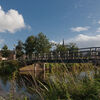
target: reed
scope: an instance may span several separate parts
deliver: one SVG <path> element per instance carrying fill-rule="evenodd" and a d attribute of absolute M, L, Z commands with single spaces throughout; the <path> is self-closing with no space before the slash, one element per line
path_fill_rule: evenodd
<path fill-rule="evenodd" d="M 39 96 L 40 100 L 100 100 L 100 72 L 99 68 L 94 67 L 92 64 L 73 64 L 67 65 L 63 63 L 61 65 L 57 64 L 55 65 L 51 64 L 54 66 L 52 70 L 52 71 L 47 79 L 43 81 L 43 80 L 41 81 L 35 78 L 34 75 L 31 74 L 33 81 L 27 78 L 27 81 L 31 82 L 31 86 L 25 87 L 34 94 L 35 93 Z M 83 72 L 86 74 L 82 77 L 80 75 L 80 73 Z"/>

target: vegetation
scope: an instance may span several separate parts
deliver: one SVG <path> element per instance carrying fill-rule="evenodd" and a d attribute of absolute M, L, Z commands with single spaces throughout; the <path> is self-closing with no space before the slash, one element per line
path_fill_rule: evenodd
<path fill-rule="evenodd" d="M 12 61 L 2 61 L 0 64 L 0 74 L 5 75 L 5 74 L 9 76 L 8 77 L 13 74 L 13 72 L 19 69 L 19 62 L 14 60 L 10 60 Z"/>
<path fill-rule="evenodd" d="M 68 51 L 68 47 L 65 45 L 58 44 L 56 47 L 56 50 L 54 51 L 64 53 Z"/>
<path fill-rule="evenodd" d="M 36 53 L 46 53 L 50 52 L 51 45 L 49 41 L 46 36 L 47 35 L 44 35 L 41 31 L 41 34 L 40 32 L 36 38 Z"/>
<path fill-rule="evenodd" d="M 50 64 L 46 64 L 46 69 L 51 68 L 51 73 L 48 74 L 49 77 L 45 80 L 40 81 L 42 80 L 35 79 L 35 77 L 33 76 L 29 76 L 32 78 L 26 77 L 24 77 L 24 79 L 21 83 L 27 80 L 27 82 L 23 83 L 24 85 L 24 87 L 26 83 L 26 90 L 33 95 L 36 94 L 42 100 L 100 100 L 100 73 L 99 69 L 98 69 L 91 64 L 90 63 L 86 64 L 82 63 L 79 64 L 75 63 L 77 64 L 70 63 L 72 64 L 68 64 L 60 63 L 62 64 L 55 63 L 57 64 L 52 63 Z M 26 63 L 27 62 L 23 61 L 23 55 L 27 56 L 30 60 L 32 58 L 32 54 L 34 53 L 39 54 L 47 53 L 51 52 L 52 46 L 47 37 L 42 32 L 35 36 L 28 36 L 24 44 L 22 41 L 18 41 L 18 45 L 17 43 L 15 50 L 16 50 L 15 54 L 16 53 L 17 60 L 1 61 L 0 64 L 0 74 L 5 75 L 9 76 L 8 77 L 12 76 L 11 79 L 12 80 L 17 81 L 18 77 L 21 77 L 18 75 L 15 79 L 15 75 L 14 72 L 18 72 L 18 71 L 20 67 L 25 65 Z M 63 44 L 55 44 L 56 48 L 52 50 L 54 51 L 53 52 L 61 53 L 61 56 L 63 56 L 63 54 L 69 50 L 70 52 L 68 53 L 73 53 L 71 52 L 76 51 L 71 55 L 77 55 L 78 48 L 76 44 L 72 43 L 65 45 L 63 41 Z M 1 51 L 2 55 L 2 56 L 7 58 L 9 57 L 11 52 L 5 44 Z M 86 74 L 83 76 L 81 76 L 81 72 L 83 72 Z M 25 96 L 25 100 L 29 100 L 26 98 Z M 14 79 L 13 77 L 14 74 Z"/>
<path fill-rule="evenodd" d="M 53 44 L 50 42 L 46 35 L 45 35 L 41 32 L 36 36 L 32 35 L 27 37 L 25 42 L 23 43 L 20 39 L 17 44 L 18 45 L 16 45 L 14 50 L 9 50 L 7 45 L 4 45 L 1 50 L 1 54 L 3 58 L 4 57 L 7 58 L 11 60 L 11 59 L 15 58 L 15 57 L 11 57 L 15 55 L 17 59 L 18 60 L 32 59 L 32 55 L 33 53 L 43 55 L 43 53 L 48 53 L 52 51 L 56 53 L 59 53 L 60 52 L 63 57 L 63 54 L 69 50 L 73 52 L 73 51 L 77 52 L 78 48 L 76 45 L 77 44 L 72 43 L 65 45 L 64 42 L 64 40 L 62 44 L 57 43 Z M 53 49 L 53 47 L 55 44 L 55 49 Z"/>
<path fill-rule="evenodd" d="M 74 43 L 69 43 L 68 45 L 68 49 L 71 51 L 76 50 L 78 50 L 78 46 Z"/>
<path fill-rule="evenodd" d="M 2 56 L 7 58 L 7 56 L 8 58 L 10 54 L 10 50 L 9 50 L 7 45 L 4 45 L 1 50 L 1 52 Z"/>
<path fill-rule="evenodd" d="M 33 52 L 34 53 L 43 55 L 41 54 L 45 53 L 49 53 L 53 47 L 53 45 L 57 46 L 55 47 L 57 48 L 53 49 L 53 51 L 58 53 L 61 52 L 62 54 L 62 55 L 69 50 L 73 52 L 73 51 L 77 52 L 78 48 L 76 45 L 77 44 L 71 43 L 67 45 L 64 44 L 64 42 L 63 40 L 63 44 L 58 44 L 57 42 L 57 44 L 53 44 L 52 46 L 52 44 L 46 36 L 47 35 L 45 35 L 41 32 L 36 36 L 32 36 L 34 35 L 27 37 L 27 38 L 25 42 L 25 43 L 20 42 L 22 41 L 18 41 L 18 43 L 16 47 L 16 57 L 19 58 L 17 59 L 22 58 L 23 54 L 29 55 L 28 56 L 31 60 Z"/>
<path fill-rule="evenodd" d="M 29 36 L 26 40 L 24 46 L 25 44 L 25 51 L 27 55 L 29 55 L 30 58 L 35 50 L 35 40 L 36 40 L 34 36 Z"/>
<path fill-rule="evenodd" d="M 32 55 L 34 53 L 42 53 L 40 54 L 45 53 L 46 53 L 50 51 L 51 46 L 49 41 L 45 35 L 41 32 L 42 33 L 40 33 L 36 36 L 29 36 L 26 40 L 24 44 L 25 49 L 25 53 L 29 56 L 30 59 Z"/>
<path fill-rule="evenodd" d="M 93 68 L 93 66 L 90 64 L 88 64 L 89 69 L 87 70 L 83 70 L 81 71 L 86 73 L 85 74 L 84 76 L 80 76 L 80 74 L 81 73 L 77 72 L 77 70 L 73 72 L 74 71 L 69 71 L 65 65 L 61 66 L 59 66 L 61 67 L 55 70 L 57 71 L 52 72 L 51 77 L 52 75 L 52 79 L 49 75 L 49 78 L 45 80 L 47 81 L 34 80 L 34 76 L 32 76 L 34 81 L 33 81 L 31 87 L 28 87 L 29 91 L 31 91 L 31 93 L 32 93 L 36 92 L 40 97 L 43 100 L 99 100 L 100 98 L 100 71 L 98 68 L 98 73 L 96 68 Z M 92 67 L 92 68 L 90 71 L 91 65 Z M 85 66 L 87 67 L 86 64 Z M 29 78 L 28 80 L 30 80 Z"/>
<path fill-rule="evenodd" d="M 24 49 L 23 42 L 22 41 L 18 41 L 18 43 L 15 49 L 16 49 L 16 58 L 20 59 L 23 55 L 24 53 Z"/>

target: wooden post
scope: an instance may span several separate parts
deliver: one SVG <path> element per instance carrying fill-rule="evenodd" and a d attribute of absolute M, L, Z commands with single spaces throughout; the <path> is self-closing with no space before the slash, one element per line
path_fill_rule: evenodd
<path fill-rule="evenodd" d="M 49 73 L 51 73 L 51 65 L 49 65 Z"/>
<path fill-rule="evenodd" d="M 58 57 L 60 60 L 60 52 L 59 50 Z"/>
<path fill-rule="evenodd" d="M 69 50 L 68 52 L 68 60 L 69 58 Z"/>
<path fill-rule="evenodd" d="M 35 53 L 33 53 L 32 55 L 32 59 L 33 61 L 35 57 Z"/>
<path fill-rule="evenodd" d="M 45 53 L 45 60 L 47 60 L 47 53 Z"/>
<path fill-rule="evenodd" d="M 96 59 L 98 59 L 98 48 L 95 48 L 96 55 Z"/>
<path fill-rule="evenodd" d="M 37 71 L 36 66 L 36 62 L 34 65 L 34 77 L 36 77 L 36 69 Z"/>
<path fill-rule="evenodd" d="M 73 60 L 75 55 L 74 54 L 74 50 L 73 52 L 73 58 L 72 56 Z"/>
<path fill-rule="evenodd" d="M 53 60 L 53 53 L 51 51 L 51 60 Z"/>
<path fill-rule="evenodd" d="M 40 54 L 39 52 L 39 54 L 39 61 L 41 57 Z"/>
<path fill-rule="evenodd" d="M 78 58 L 80 58 L 80 51 L 78 49 Z"/>
<path fill-rule="evenodd" d="M 92 58 L 92 51 L 90 47 L 90 58 Z"/>
<path fill-rule="evenodd" d="M 44 60 L 46 60 L 46 53 L 44 53 Z"/>
<path fill-rule="evenodd" d="M 35 53 L 33 53 L 33 59 L 32 60 L 36 59 L 35 58 Z"/>
<path fill-rule="evenodd" d="M 45 62 L 43 65 L 43 69 L 44 75 L 43 74 L 45 80 Z"/>
<path fill-rule="evenodd" d="M 32 56 L 31 60 L 33 60 L 33 53 Z"/>
<path fill-rule="evenodd" d="M 64 57 L 66 61 L 66 52 L 65 54 L 65 57 Z"/>

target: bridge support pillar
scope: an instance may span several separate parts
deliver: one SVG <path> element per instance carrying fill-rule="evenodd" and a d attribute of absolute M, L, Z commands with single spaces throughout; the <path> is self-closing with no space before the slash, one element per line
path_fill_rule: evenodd
<path fill-rule="evenodd" d="M 37 69 L 36 68 L 36 64 L 34 64 L 34 75 L 36 78 L 36 73 Z"/>
<path fill-rule="evenodd" d="M 46 71 L 45 64 L 47 63 L 34 63 L 33 68 L 34 66 L 34 76 L 37 77 L 37 74 L 41 73 L 42 71 L 43 73 L 43 78 L 45 78 L 45 69 Z"/>
<path fill-rule="evenodd" d="M 46 71 L 45 66 L 45 62 L 43 65 L 43 70 L 44 74 L 43 72 L 44 76 L 44 80 L 45 78 L 45 69 Z"/>

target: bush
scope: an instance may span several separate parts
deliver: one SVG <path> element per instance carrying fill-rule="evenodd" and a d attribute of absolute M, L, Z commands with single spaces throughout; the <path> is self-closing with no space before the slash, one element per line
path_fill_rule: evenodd
<path fill-rule="evenodd" d="M 12 61 L 2 61 L 0 67 L 1 65 L 0 70 L 1 74 L 11 74 L 16 70 L 18 70 L 19 66 L 18 65 L 18 61 L 14 60 L 10 60 Z"/>
<path fill-rule="evenodd" d="M 60 66 L 59 70 L 57 70 L 53 73 L 52 74 L 52 78 L 48 79 L 46 79 L 45 83 L 41 82 L 38 83 L 40 84 L 39 87 L 36 89 L 39 90 L 38 93 L 39 91 L 44 98 L 44 100 L 100 100 L 100 77 L 97 76 L 100 76 L 100 71 L 99 74 L 96 74 L 96 77 L 94 72 L 94 76 L 95 77 L 91 76 L 91 70 L 90 72 L 85 70 L 87 75 L 88 76 L 84 76 L 81 80 L 78 75 L 76 78 L 70 70 L 70 73 L 67 69 L 67 67 Z M 88 66 L 82 65 L 86 67 Z M 96 70 L 94 69 L 93 69 L 94 71 Z"/>

